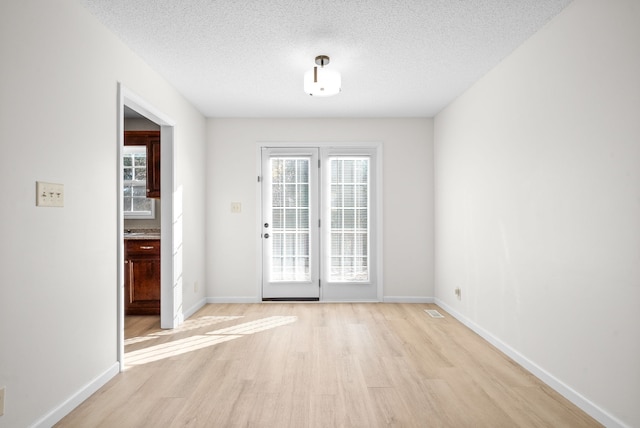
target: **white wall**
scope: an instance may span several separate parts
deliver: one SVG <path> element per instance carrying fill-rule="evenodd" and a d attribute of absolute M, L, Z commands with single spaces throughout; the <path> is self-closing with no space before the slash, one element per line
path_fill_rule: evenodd
<path fill-rule="evenodd" d="M 6 386 L 5 415 L 0 417 L 0 427 L 23 427 L 34 423 L 56 409 L 99 376 L 111 373 L 116 365 L 117 279 L 117 81 L 121 82 L 176 122 L 177 181 L 184 193 L 184 284 L 204 283 L 204 161 L 205 119 L 159 76 L 99 24 L 75 0 L 3 0 L 0 4 L 0 174 L 3 184 L 0 229 L 0 386 Z M 64 208 L 40 208 L 35 206 L 35 180 L 64 183 L 66 196 Z M 184 307 L 200 302 L 205 295 L 185 286 Z"/>
<path fill-rule="evenodd" d="M 208 119 L 207 183 L 207 295 L 211 301 L 258 301 L 261 297 L 258 281 L 258 231 L 259 217 L 256 155 L 258 142 L 383 142 L 383 151 L 384 283 L 384 295 L 386 299 L 398 298 L 409 301 L 433 298 L 433 147 L 432 142 L 433 128 L 431 119 Z M 242 213 L 233 215 L 230 211 L 230 202 L 242 202 Z"/>
<path fill-rule="evenodd" d="M 640 3 L 633 0 L 581 0 L 574 3 L 435 118 L 436 296 L 440 303 L 542 371 L 559 389 L 586 407 L 608 425 L 640 426 L 640 185 Z M 454 287 L 462 288 L 462 300 L 455 299 Z"/>

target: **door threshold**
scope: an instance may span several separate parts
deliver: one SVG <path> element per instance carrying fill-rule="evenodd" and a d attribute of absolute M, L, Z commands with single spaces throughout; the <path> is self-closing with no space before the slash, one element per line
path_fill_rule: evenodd
<path fill-rule="evenodd" d="M 315 301 L 319 301 L 319 298 L 315 297 L 303 298 L 279 297 L 276 297 L 274 298 L 262 298 L 262 301 L 286 302 L 294 302 L 298 301 L 303 302 Z"/>

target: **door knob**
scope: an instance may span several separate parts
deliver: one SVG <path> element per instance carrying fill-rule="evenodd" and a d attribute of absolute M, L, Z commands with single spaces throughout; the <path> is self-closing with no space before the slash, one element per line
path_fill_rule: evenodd
<path fill-rule="evenodd" d="M 264 236 L 265 239 L 268 239 L 269 238 L 269 234 L 267 233 L 265 233 Z"/>
<path fill-rule="evenodd" d="M 264 225 L 265 228 L 268 228 L 269 226 L 268 222 L 267 224 L 266 222 Z"/>

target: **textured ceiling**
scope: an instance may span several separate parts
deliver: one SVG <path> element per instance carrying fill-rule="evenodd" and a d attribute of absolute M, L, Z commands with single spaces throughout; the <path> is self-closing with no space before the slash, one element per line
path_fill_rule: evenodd
<path fill-rule="evenodd" d="M 207 117 L 432 117 L 562 10 L 570 0 L 80 0 L 92 13 L 152 67 L 169 81 Z M 303 93 L 303 73 L 314 66 L 314 57 L 320 54 L 330 55 L 331 63 L 327 66 L 342 72 L 342 93 L 334 97 L 314 98 Z"/>

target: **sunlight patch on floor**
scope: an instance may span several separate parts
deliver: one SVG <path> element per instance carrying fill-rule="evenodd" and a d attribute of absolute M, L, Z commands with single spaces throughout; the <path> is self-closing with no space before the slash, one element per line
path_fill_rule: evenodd
<path fill-rule="evenodd" d="M 240 316 L 204 316 L 196 319 L 190 320 L 185 321 L 182 325 L 174 329 L 170 329 L 164 330 L 154 333 L 154 335 L 161 336 L 171 335 L 200 328 L 225 322 L 230 321 L 236 320 L 244 317 Z"/>
<path fill-rule="evenodd" d="M 125 364 L 128 368 L 161 360 L 194 351 L 239 338 L 296 322 L 298 318 L 294 316 L 273 316 L 213 331 L 207 333 L 152 346 L 125 353 Z M 180 331 L 191 330 L 220 322 L 237 319 L 241 317 L 202 317 L 185 328 L 170 330 L 174 334 Z M 153 333 L 149 336 L 132 338 L 125 341 L 125 345 L 159 338 L 158 333 Z M 206 323 L 204 318 L 214 322 Z"/>
<path fill-rule="evenodd" d="M 183 354 L 241 337 L 240 335 L 235 336 L 231 335 L 227 336 L 205 336 L 200 335 L 174 341 L 167 343 L 153 346 L 125 354 L 125 361 L 127 366 L 132 366 L 144 364 Z"/>
<path fill-rule="evenodd" d="M 292 323 L 298 320 L 296 316 L 273 316 L 266 318 L 257 320 L 218 330 L 207 333 L 208 334 L 239 334 L 243 335 L 255 333 Z"/>
<path fill-rule="evenodd" d="M 173 329 L 161 330 L 156 331 L 145 336 L 132 337 L 124 340 L 124 345 L 126 346 L 153 340 L 163 336 L 167 336 L 185 332 L 229 321 L 237 320 L 243 316 L 204 316 L 194 319 L 185 321 L 183 324 L 178 327 Z"/>

